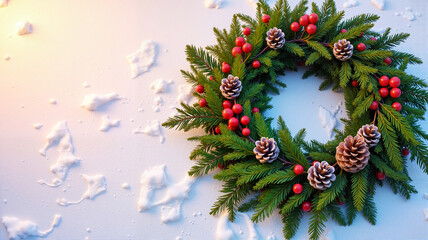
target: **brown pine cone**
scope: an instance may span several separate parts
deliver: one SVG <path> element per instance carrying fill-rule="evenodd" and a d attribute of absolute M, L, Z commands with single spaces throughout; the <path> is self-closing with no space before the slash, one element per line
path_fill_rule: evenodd
<path fill-rule="evenodd" d="M 353 53 L 353 46 L 350 42 L 345 39 L 340 40 L 334 44 L 333 51 L 334 55 L 338 60 L 345 61 L 351 58 L 351 57 Z"/>
<path fill-rule="evenodd" d="M 284 46 L 285 39 L 285 35 L 283 31 L 282 33 L 282 30 L 275 27 L 267 31 L 267 38 L 266 36 L 267 45 L 274 50 L 282 48 L 283 44 Z"/>
<path fill-rule="evenodd" d="M 263 137 L 260 140 L 255 142 L 256 147 L 253 150 L 254 154 L 255 154 L 257 159 L 262 163 L 271 163 L 277 159 L 279 154 L 279 149 L 276 142 L 273 138 L 269 138 Z"/>
<path fill-rule="evenodd" d="M 336 151 L 336 159 L 339 166 L 341 168 L 346 172 L 355 173 L 362 170 L 368 163 L 370 157 L 370 153 L 364 138 L 357 135 L 356 137 L 349 136 L 342 142 L 337 146 Z"/>
<path fill-rule="evenodd" d="M 240 81 L 238 77 L 235 77 L 231 75 L 228 75 L 228 77 L 223 79 L 222 80 L 220 88 L 221 91 L 223 96 L 228 99 L 233 99 L 238 97 L 239 96 L 242 89 L 241 81 Z"/>
<path fill-rule="evenodd" d="M 313 166 L 311 166 L 308 170 L 308 174 L 307 178 L 309 181 L 310 185 L 316 189 L 323 190 L 327 189 L 331 186 L 332 182 L 336 180 L 336 177 L 334 173 L 335 169 L 335 168 L 325 161 L 320 162 L 322 163 L 316 162 L 315 162 Z"/>
<path fill-rule="evenodd" d="M 366 124 L 360 128 L 357 134 L 357 135 L 362 137 L 364 138 L 366 143 L 369 148 L 375 147 L 378 143 L 381 137 L 381 135 L 379 131 L 378 132 L 378 127 L 372 124 L 370 125 Z"/>

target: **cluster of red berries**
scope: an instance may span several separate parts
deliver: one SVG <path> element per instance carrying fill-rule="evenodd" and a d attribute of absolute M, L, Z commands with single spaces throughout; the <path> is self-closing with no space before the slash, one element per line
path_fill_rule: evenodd
<path fill-rule="evenodd" d="M 250 43 L 246 43 L 246 40 L 243 38 L 245 37 L 237 37 L 235 41 L 236 48 L 235 46 L 232 50 L 232 54 L 235 58 L 238 54 L 241 55 L 244 51 L 244 53 L 248 53 L 252 51 L 252 46 Z"/>
<path fill-rule="evenodd" d="M 379 79 L 379 84 L 382 88 L 379 89 L 379 93 L 381 97 L 385 98 L 389 96 L 393 98 L 398 98 L 401 96 L 401 92 L 400 88 L 398 88 L 400 85 L 401 81 L 398 77 L 394 77 L 390 78 L 386 76 L 381 76 Z M 395 102 L 391 105 L 396 111 L 400 111 L 402 107 L 400 103 L 399 102 Z M 370 109 L 375 111 L 378 107 L 378 103 L 375 101 L 371 103 Z"/>
<path fill-rule="evenodd" d="M 241 104 L 237 104 L 237 103 L 232 106 L 232 104 L 229 100 L 225 100 L 222 105 L 224 110 L 223 109 L 222 115 L 224 119 L 228 120 L 228 129 L 234 131 L 238 129 L 240 123 L 245 126 L 249 124 L 250 123 L 250 119 L 249 117 L 244 115 L 240 119 L 239 121 L 237 117 L 234 117 L 235 114 L 238 115 L 242 113 L 243 109 Z M 249 136 L 251 132 L 249 128 L 245 127 L 246 128 L 242 128 L 242 135 L 247 136 Z M 218 125 L 215 129 L 216 134 L 221 134 L 221 131 Z"/>
<path fill-rule="evenodd" d="M 198 84 L 195 88 L 195 91 L 200 94 L 203 94 L 205 89 L 204 90 L 204 86 L 199 84 L 199 86 Z M 202 107 L 206 107 L 208 105 L 206 99 L 202 98 L 199 101 L 199 105 Z"/>
<path fill-rule="evenodd" d="M 300 17 L 299 22 L 293 22 L 290 27 L 293 32 L 297 32 L 300 31 L 302 25 L 304 29 L 305 32 L 305 29 L 307 33 L 311 35 L 316 33 L 317 29 L 316 25 L 315 24 L 318 20 L 319 16 L 315 13 L 311 13 L 310 15 L 306 14 Z"/>

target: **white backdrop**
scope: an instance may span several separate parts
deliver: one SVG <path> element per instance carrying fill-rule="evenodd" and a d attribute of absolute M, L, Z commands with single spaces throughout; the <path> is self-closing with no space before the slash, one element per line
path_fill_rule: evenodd
<path fill-rule="evenodd" d="M 175 104 L 179 86 L 185 83 L 178 70 L 188 68 L 184 52 L 185 44 L 204 46 L 215 43 L 212 27 L 228 27 L 233 13 L 240 12 L 254 16 L 254 8 L 245 0 L 226 0 L 221 9 L 206 9 L 202 0 L 158 1 L 127 0 L 123 1 L 10 0 L 9 5 L 0 9 L 0 201 L 0 216 L 13 216 L 34 221 L 43 229 L 48 228 L 54 214 L 62 214 L 62 223 L 46 239 L 181 239 L 214 239 L 218 217 L 209 216 L 209 210 L 219 193 L 220 184 L 212 180 L 211 175 L 199 178 L 188 199 L 184 201 L 182 218 L 174 223 L 162 224 L 159 218 L 159 207 L 139 214 L 136 204 L 141 173 L 152 166 L 165 164 L 171 180 L 179 181 L 193 163 L 187 158 L 194 145 L 185 140 L 201 131 L 186 133 L 162 129 L 166 140 L 162 145 L 156 137 L 132 134 L 135 128 L 149 124 L 153 120 L 165 121 L 174 111 L 169 107 Z M 327 223 L 330 239 L 428 239 L 428 222 L 424 220 L 423 209 L 428 207 L 428 202 L 422 195 L 428 192 L 428 178 L 414 164 L 410 164 L 409 172 L 419 193 L 413 195 L 410 201 L 392 193 L 389 187 L 379 188 L 375 198 L 379 212 L 376 226 L 371 225 L 359 215 L 351 227 L 341 227 L 331 221 Z M 302 70 L 296 73 L 288 73 L 284 78 L 289 87 L 273 100 L 275 109 L 267 114 L 274 117 L 282 115 L 294 133 L 306 126 L 309 139 L 328 140 L 318 117 L 319 104 L 333 110 L 343 99 L 341 94 L 317 90 L 320 79 L 312 78 L 301 80 Z M 360 5 L 345 10 L 347 18 L 360 13 L 371 12 L 382 16 L 375 26 L 379 31 L 391 25 L 393 32 L 411 32 L 411 37 L 398 49 L 415 54 L 427 62 L 427 3 L 423 0 L 401 1 L 386 0 L 384 11 L 377 10 L 368 0 L 359 0 Z M 38 179 L 53 179 L 48 167 L 56 161 L 55 148 L 49 150 L 46 159 L 37 152 L 45 143 L 45 137 L 57 122 L 66 119 L 72 138 L 76 155 L 82 159 L 80 165 L 71 168 L 65 184 L 57 188 L 51 188 L 37 184 Z M 134 79 L 130 78 L 131 72 L 126 56 L 136 51 L 144 40 L 152 40 L 158 44 L 158 54 L 150 71 Z M 87 187 L 79 174 L 103 174 L 107 181 L 107 192 L 77 205 L 62 207 L 55 203 L 56 198 L 78 199 Z M 116 92 L 125 98 L 93 112 L 79 108 L 86 94 Z M 267 239 L 268 234 L 282 240 L 282 224 L 277 214 L 256 226 L 260 239 Z M 154 94 L 148 86 L 158 78 L 175 81 L 166 93 Z M 121 119 L 120 126 L 107 132 L 98 131 L 102 116 L 107 114 L 113 119 Z M 33 34 L 15 36 L 16 23 L 26 19 L 34 25 Z M 242 218 L 234 226 L 237 239 L 247 239 L 249 232 Z M 412 22 L 394 14 L 404 12 L 407 7 L 422 14 Z M 408 72 L 427 79 L 428 71 L 425 64 L 410 67 Z M 305 217 L 295 239 L 307 239 L 307 217 Z M 152 112 L 153 99 L 159 96 L 163 97 L 164 103 L 159 112 Z M 8 239 L 5 227 L 0 226 L 0 239 Z M 120 187 L 125 181 L 131 185 L 129 191 Z M 38 131 L 31 126 L 39 122 L 44 126 Z M 338 8 L 343 9 L 344 0 L 338 0 Z M 91 86 L 85 88 L 81 86 L 85 81 Z M 48 103 L 53 97 L 58 104 Z M 428 131 L 428 125 L 425 121 L 422 125 Z M 290 0 L 292 7 L 298 1 Z M 8 62 L 3 58 L 10 55 Z"/>

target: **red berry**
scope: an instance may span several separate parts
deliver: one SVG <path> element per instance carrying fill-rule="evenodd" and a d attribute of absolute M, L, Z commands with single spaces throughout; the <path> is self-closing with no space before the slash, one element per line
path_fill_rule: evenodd
<path fill-rule="evenodd" d="M 229 108 L 233 107 L 232 106 L 232 104 L 229 100 L 225 100 L 222 105 L 223 105 L 223 107 L 224 109 Z"/>
<path fill-rule="evenodd" d="M 378 102 L 377 101 L 373 101 L 370 106 L 369 108 L 372 110 L 377 110 L 378 108 Z"/>
<path fill-rule="evenodd" d="M 222 66 L 228 63 L 226 62 L 222 62 Z"/>
<path fill-rule="evenodd" d="M 245 43 L 242 48 L 243 52 L 248 53 L 252 51 L 252 47 L 250 43 Z"/>
<path fill-rule="evenodd" d="M 297 65 L 300 66 L 304 66 L 304 62 L 302 61 L 297 61 Z"/>
<path fill-rule="evenodd" d="M 300 25 L 305 26 L 307 26 L 309 22 L 309 19 L 307 15 L 303 15 L 305 16 L 300 17 L 299 21 Z"/>
<path fill-rule="evenodd" d="M 398 102 L 394 102 L 392 105 L 393 108 L 397 111 L 401 111 L 402 107 L 402 105 Z"/>
<path fill-rule="evenodd" d="M 243 128 L 242 131 L 242 135 L 247 136 L 249 136 L 251 132 L 249 128 Z"/>
<path fill-rule="evenodd" d="M 239 126 L 239 120 L 235 117 L 233 117 L 229 119 L 228 123 L 231 128 L 235 128 Z"/>
<path fill-rule="evenodd" d="M 248 125 L 250 122 L 250 118 L 247 116 L 242 116 L 240 120 L 241 122 L 241 124 L 246 125 Z"/>
<path fill-rule="evenodd" d="M 342 205 L 346 202 L 343 202 L 339 199 L 341 198 L 336 198 L 336 200 L 338 204 L 338 205 Z"/>
<path fill-rule="evenodd" d="M 235 41 L 236 46 L 241 47 L 245 44 L 245 39 L 242 37 L 237 37 Z"/>
<path fill-rule="evenodd" d="M 309 15 L 309 22 L 313 24 L 317 22 L 318 20 L 318 15 L 315 13 L 313 13 Z"/>
<path fill-rule="evenodd" d="M 204 86 L 200 85 L 197 85 L 195 89 L 197 93 L 201 93 L 200 94 L 204 93 Z"/>
<path fill-rule="evenodd" d="M 363 31 L 360 35 L 360 37 L 363 37 L 365 33 Z"/>
<path fill-rule="evenodd" d="M 243 34 L 247 36 L 251 34 L 251 29 L 249 27 L 245 27 L 243 30 Z"/>
<path fill-rule="evenodd" d="M 381 76 L 379 79 L 379 84 L 384 87 L 388 86 L 389 85 L 389 81 L 390 81 L 388 77 L 386 76 Z"/>
<path fill-rule="evenodd" d="M 378 171 L 376 173 L 376 178 L 379 180 L 384 180 L 386 177 L 385 173 Z"/>
<path fill-rule="evenodd" d="M 232 50 L 232 54 L 235 58 L 237 54 L 241 55 L 242 53 L 242 49 L 239 47 L 234 47 Z"/>
<path fill-rule="evenodd" d="M 397 77 L 392 77 L 389 82 L 390 87 L 395 88 L 400 86 L 401 80 Z"/>
<path fill-rule="evenodd" d="M 379 88 L 379 93 L 381 97 L 387 97 L 389 94 L 389 90 L 386 88 L 381 88 L 380 90 Z"/>
<path fill-rule="evenodd" d="M 262 17 L 262 21 L 265 23 L 269 23 L 270 19 L 270 16 L 269 15 L 265 15 Z"/>
<path fill-rule="evenodd" d="M 293 22 L 290 27 L 293 32 L 298 32 L 300 30 L 300 26 L 299 23 L 295 22 Z"/>
<path fill-rule="evenodd" d="M 387 63 L 385 64 L 390 65 L 392 62 L 391 58 L 388 57 L 384 59 L 384 63 Z"/>
<path fill-rule="evenodd" d="M 226 63 L 224 65 L 223 63 L 222 70 L 224 73 L 229 73 L 231 69 L 230 65 Z"/>
<path fill-rule="evenodd" d="M 346 33 L 347 31 L 347 29 L 342 29 L 341 28 L 340 33 Z"/>
<path fill-rule="evenodd" d="M 371 37 L 370 40 L 374 41 L 378 41 L 377 40 L 375 37 Z"/>
<path fill-rule="evenodd" d="M 237 129 L 237 127 L 233 127 L 229 125 L 228 126 L 227 128 L 232 131 L 236 131 Z"/>
<path fill-rule="evenodd" d="M 298 194 L 302 193 L 303 189 L 303 186 L 299 183 L 295 183 L 297 184 L 294 184 L 293 188 L 293 192 L 296 194 Z"/>
<path fill-rule="evenodd" d="M 215 131 L 217 134 L 221 134 L 221 131 L 219 126 L 217 126 L 215 127 Z"/>
<path fill-rule="evenodd" d="M 209 77 L 210 81 L 215 81 L 214 77 L 212 76 Z"/>
<path fill-rule="evenodd" d="M 238 104 L 234 104 L 232 108 L 233 112 L 236 114 L 240 114 L 243 110 L 242 105 Z"/>
<path fill-rule="evenodd" d="M 222 115 L 224 118 L 228 120 L 233 117 L 233 113 L 232 109 L 228 108 L 227 108 L 223 110 Z"/>
<path fill-rule="evenodd" d="M 352 82 L 352 86 L 357 87 L 359 85 L 358 81 L 354 80 Z"/>
<path fill-rule="evenodd" d="M 206 100 L 202 98 L 202 99 L 199 100 L 199 105 L 202 107 L 206 107 L 207 105 L 207 101 Z"/>
<path fill-rule="evenodd" d="M 390 91 L 390 96 L 393 98 L 397 98 L 401 96 L 401 90 L 398 88 L 392 88 Z"/>
<path fill-rule="evenodd" d="M 261 64 L 258 60 L 254 60 L 256 61 L 253 61 L 252 66 L 257 69 L 258 68 L 259 68 Z"/>
<path fill-rule="evenodd" d="M 363 43 L 359 43 L 357 46 L 357 50 L 361 52 L 365 50 L 366 50 L 366 45 Z"/>
<path fill-rule="evenodd" d="M 299 175 L 303 174 L 304 170 L 304 169 L 302 165 L 295 165 L 293 171 L 294 169 L 294 173 L 298 175 Z"/>
<path fill-rule="evenodd" d="M 258 108 L 254 107 L 253 109 L 252 107 L 252 113 L 260 112 Z"/>
<path fill-rule="evenodd" d="M 319 163 L 319 161 L 313 161 L 311 165 L 314 166 L 315 163 Z"/>
<path fill-rule="evenodd" d="M 310 202 L 308 201 L 306 201 L 302 203 L 302 210 L 306 212 L 309 212 L 310 211 L 312 207 Z"/>
<path fill-rule="evenodd" d="M 312 24 L 309 24 L 306 29 L 306 31 L 309 32 L 307 33 L 311 35 L 314 34 L 317 30 L 317 29 L 316 25 Z"/>
<path fill-rule="evenodd" d="M 218 164 L 218 168 L 221 169 L 223 169 L 225 166 L 222 164 Z"/>
<path fill-rule="evenodd" d="M 402 151 L 402 155 L 404 156 L 408 156 L 410 154 L 410 150 L 406 148 L 405 147 Z"/>

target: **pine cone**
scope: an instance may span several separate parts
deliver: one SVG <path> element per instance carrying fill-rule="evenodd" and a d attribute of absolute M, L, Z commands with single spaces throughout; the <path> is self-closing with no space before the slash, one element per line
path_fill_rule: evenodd
<path fill-rule="evenodd" d="M 355 137 L 349 136 L 342 142 L 339 145 L 336 149 L 336 159 L 339 166 L 341 168 L 346 172 L 355 173 L 362 170 L 368 163 L 370 157 L 370 153 L 364 138 L 358 135 Z"/>
<path fill-rule="evenodd" d="M 381 135 L 379 131 L 378 132 L 378 127 L 372 124 L 370 125 L 366 124 L 360 128 L 357 134 L 357 135 L 362 137 L 364 138 L 368 148 L 370 148 L 375 147 L 378 143 L 381 137 Z"/>
<path fill-rule="evenodd" d="M 282 33 L 282 30 L 275 27 L 267 31 L 267 38 L 266 36 L 267 45 L 274 50 L 282 48 L 283 44 L 284 46 L 285 39 L 285 35 L 283 31 Z"/>
<path fill-rule="evenodd" d="M 330 187 L 332 183 L 336 179 L 336 175 L 334 174 L 335 168 L 325 161 L 320 162 L 322 163 L 316 162 L 315 162 L 313 166 L 311 166 L 308 170 L 308 174 L 307 178 L 309 181 L 310 185 L 316 189 L 323 190 L 324 190 Z"/>
<path fill-rule="evenodd" d="M 262 163 L 271 163 L 277 159 L 279 154 L 279 149 L 276 142 L 273 138 L 269 138 L 263 137 L 260 140 L 255 143 L 256 147 L 253 150 L 254 154 L 255 154 L 257 159 Z"/>
<path fill-rule="evenodd" d="M 353 46 L 350 42 L 345 39 L 340 40 L 334 44 L 333 52 L 335 57 L 339 60 L 344 61 L 348 60 L 352 56 L 353 52 Z"/>
<path fill-rule="evenodd" d="M 223 79 L 222 80 L 220 88 L 221 91 L 223 96 L 228 99 L 233 99 L 238 97 L 239 96 L 242 89 L 241 81 L 240 81 L 238 77 L 235 77 L 231 75 L 228 75 L 228 77 Z"/>

